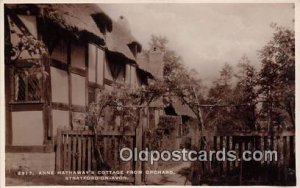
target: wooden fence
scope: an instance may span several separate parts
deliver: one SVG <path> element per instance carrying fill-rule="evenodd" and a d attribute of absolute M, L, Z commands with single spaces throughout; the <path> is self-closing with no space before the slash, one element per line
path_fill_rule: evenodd
<path fill-rule="evenodd" d="M 92 131 L 86 130 L 58 130 L 57 138 L 56 155 L 56 171 L 94 171 L 96 175 L 98 170 L 100 170 L 95 157 L 95 153 L 94 135 Z M 106 170 L 115 170 L 132 171 L 140 169 L 140 164 L 136 162 L 132 161 L 127 162 L 121 161 L 119 156 L 119 152 L 121 148 L 126 147 L 133 149 L 134 147 L 141 148 L 141 132 L 138 128 L 136 131 L 128 133 L 124 133 L 116 131 L 102 131 L 100 136 L 98 134 L 98 142 L 100 142 L 100 150 L 104 160 L 106 164 Z M 136 184 L 141 181 L 139 175 L 123 175 L 127 178 L 119 181 L 123 182 L 134 183 Z"/>
<path fill-rule="evenodd" d="M 242 152 L 248 150 L 252 152 L 257 151 L 261 151 L 263 152 L 269 150 L 277 152 L 277 160 L 272 159 L 272 161 L 263 159 L 259 161 L 250 160 L 250 161 L 237 160 L 233 161 L 217 161 L 216 156 L 213 157 L 213 159 L 208 166 L 209 171 L 213 173 L 213 176 L 207 177 L 212 181 L 218 181 L 224 183 L 235 182 L 238 184 L 257 184 L 255 183 L 268 184 L 278 182 L 282 184 L 288 184 L 293 185 L 295 182 L 295 159 L 295 133 L 291 131 L 287 132 L 277 133 L 262 133 L 256 132 L 248 133 L 224 134 L 217 134 L 210 138 L 211 148 L 210 150 L 218 151 L 219 150 L 225 149 L 225 151 L 232 150 L 236 152 L 238 158 L 242 159 Z M 255 157 L 259 157 L 258 153 Z"/>

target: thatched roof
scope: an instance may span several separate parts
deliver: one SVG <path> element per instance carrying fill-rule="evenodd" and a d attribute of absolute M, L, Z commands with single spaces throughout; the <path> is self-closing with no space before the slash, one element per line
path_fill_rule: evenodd
<path fill-rule="evenodd" d="M 87 33 L 94 36 L 104 40 L 104 35 L 106 31 L 105 26 L 108 31 L 111 27 L 111 21 L 108 16 L 104 16 L 105 14 L 99 7 L 94 4 L 51 4 L 47 5 L 37 5 L 41 8 L 44 8 L 45 12 L 45 16 L 49 19 L 58 24 L 63 28 L 76 33 L 76 31 L 80 33 Z M 106 25 L 99 23 L 101 19 L 97 19 L 102 15 L 103 18 L 102 21 L 104 20 L 107 22 Z"/>
<path fill-rule="evenodd" d="M 104 35 L 107 31 L 111 31 L 112 23 L 111 19 L 95 4 L 11 4 L 6 6 L 16 14 L 21 13 L 27 13 L 28 11 L 39 16 L 41 16 L 46 19 L 49 23 L 53 23 L 57 25 L 61 28 L 68 31 L 74 35 L 78 36 L 85 35 L 89 36 L 94 42 L 103 45 L 105 44 L 104 39 Z"/>
<path fill-rule="evenodd" d="M 111 33 L 107 33 L 106 38 L 106 44 L 109 51 L 115 52 L 123 54 L 128 58 L 134 61 L 135 61 L 135 58 L 128 45 L 129 44 L 133 42 L 135 40 L 131 34 L 126 28 L 122 27 L 119 23 L 115 22 L 113 22 L 112 27 L 113 28 Z"/>
<path fill-rule="evenodd" d="M 172 103 L 172 107 L 173 107 L 177 115 L 183 115 L 188 116 L 193 118 L 197 118 L 196 117 L 192 110 L 186 105 L 181 103 L 182 102 L 177 101 Z"/>
<path fill-rule="evenodd" d="M 159 72 L 163 71 L 160 69 L 164 67 L 160 67 L 158 64 L 150 63 L 149 59 L 150 58 L 146 56 L 146 55 L 142 53 L 143 54 L 138 54 L 137 57 L 137 62 L 139 69 L 152 75 L 152 77 L 158 77 L 161 73 Z M 159 63 L 158 61 L 157 63 Z"/>
<path fill-rule="evenodd" d="M 141 52 L 142 47 L 132 35 L 129 27 L 125 18 L 122 17 L 121 21 L 113 21 L 102 11 L 100 7 L 95 4 L 11 4 L 6 6 L 13 10 L 13 12 L 26 14 L 30 9 L 30 12 L 44 18 L 52 25 L 52 23 L 65 31 L 70 32 L 66 35 L 70 34 L 79 38 L 83 36 L 88 36 L 89 40 L 93 42 L 105 46 L 106 44 L 107 51 L 106 56 L 114 56 L 114 58 L 109 58 L 127 63 L 137 63 L 136 57 L 130 49 L 130 45 L 137 45 L 137 52 Z M 147 65 L 146 63 L 140 62 L 138 65 L 138 71 L 147 77 L 153 77 L 156 73 L 155 66 Z M 51 26 L 44 31 L 48 32 Z"/>

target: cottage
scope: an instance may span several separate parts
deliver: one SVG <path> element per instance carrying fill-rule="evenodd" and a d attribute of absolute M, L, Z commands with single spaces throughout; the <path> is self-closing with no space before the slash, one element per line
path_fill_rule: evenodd
<path fill-rule="evenodd" d="M 162 68 L 162 61 L 161 54 L 153 51 L 147 61 L 143 62 L 138 59 L 142 47 L 132 36 L 126 20 L 122 15 L 116 22 L 112 20 L 95 4 L 62 4 L 40 5 L 10 4 L 5 6 L 5 40 L 7 52 L 5 59 L 6 120 L 6 161 L 7 169 L 25 167 L 35 170 L 54 170 L 55 164 L 55 139 L 58 128 L 74 129 L 81 125 L 74 121 L 85 114 L 88 104 L 94 100 L 96 88 L 110 90 L 114 84 L 127 84 L 134 88 L 147 83 L 148 79 L 154 79 L 160 71 L 153 71 L 146 63 Z M 155 106 L 153 112 L 158 117 L 159 106 Z"/>

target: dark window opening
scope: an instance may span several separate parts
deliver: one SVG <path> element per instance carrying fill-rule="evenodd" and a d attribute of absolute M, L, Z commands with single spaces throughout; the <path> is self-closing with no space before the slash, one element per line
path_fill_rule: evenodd
<path fill-rule="evenodd" d="M 176 116 L 177 115 L 173 107 L 171 106 L 173 105 L 170 105 L 164 108 L 166 116 L 167 115 Z"/>
<path fill-rule="evenodd" d="M 41 102 L 42 100 L 42 93 L 43 79 L 43 75 L 41 69 L 41 68 L 32 67 L 30 68 L 15 68 L 14 73 L 14 80 L 13 78 L 14 84 L 13 83 L 14 87 L 13 86 L 14 94 L 14 101 L 17 102 Z"/>

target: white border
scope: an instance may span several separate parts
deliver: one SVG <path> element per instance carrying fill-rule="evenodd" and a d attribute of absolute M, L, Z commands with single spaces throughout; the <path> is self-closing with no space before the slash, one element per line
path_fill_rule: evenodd
<path fill-rule="evenodd" d="M 58 0 L 54 1 L 46 0 L 45 1 L 41 0 L 5 0 L 1 1 L 0 14 L 1 12 L 0 18 L 1 22 L 0 31 L 1 34 L 0 39 L 0 47 L 1 51 L 0 56 L 0 96 L 0 126 L 1 124 L 0 133 L 0 160 L 0 187 L 5 187 L 5 130 L 4 132 L 5 124 L 5 106 L 4 99 L 5 101 L 4 90 L 4 46 L 1 44 L 4 44 L 4 3 L 295 3 L 295 23 L 296 43 L 296 83 L 296 125 L 296 169 L 297 185 L 299 185 L 300 177 L 300 166 L 298 161 L 297 163 L 297 159 L 300 159 L 299 152 L 299 144 L 300 140 L 299 136 L 299 130 L 297 126 L 300 120 L 297 115 L 300 108 L 300 104 L 299 97 L 300 88 L 299 84 L 297 80 L 300 80 L 300 66 L 298 65 L 298 61 L 300 57 L 300 50 L 298 46 L 300 43 L 300 0 L 239 0 L 185 0 L 187 1 L 179 0 L 97 0 L 86 0 L 82 1 L 68 0 Z M 250 186 L 253 187 L 273 187 L 271 186 Z M 46 186 L 49 187 L 66 187 L 64 186 Z M 8 186 L 11 187 L 27 187 L 25 186 Z M 217 186 L 221 188 L 224 187 L 233 187 L 231 186 Z M 150 187 L 148 186 L 134 186 L 137 187 Z M 125 188 L 133 186 L 131 186 L 121 186 Z M 200 186 L 203 187 L 214 187 L 212 186 Z M 70 187 L 80 187 L 78 186 L 67 186 Z M 83 186 L 86 187 L 96 187 L 94 186 Z M 157 187 L 167 187 L 165 186 L 154 186 Z M 43 186 L 33 186 L 36 187 L 45 187 Z M 175 186 L 178 187 L 187 187 L 185 186 Z M 106 186 L 99 186 L 102 187 L 108 187 Z M 169 187 L 174 187 L 172 186 L 166 186 Z"/>

